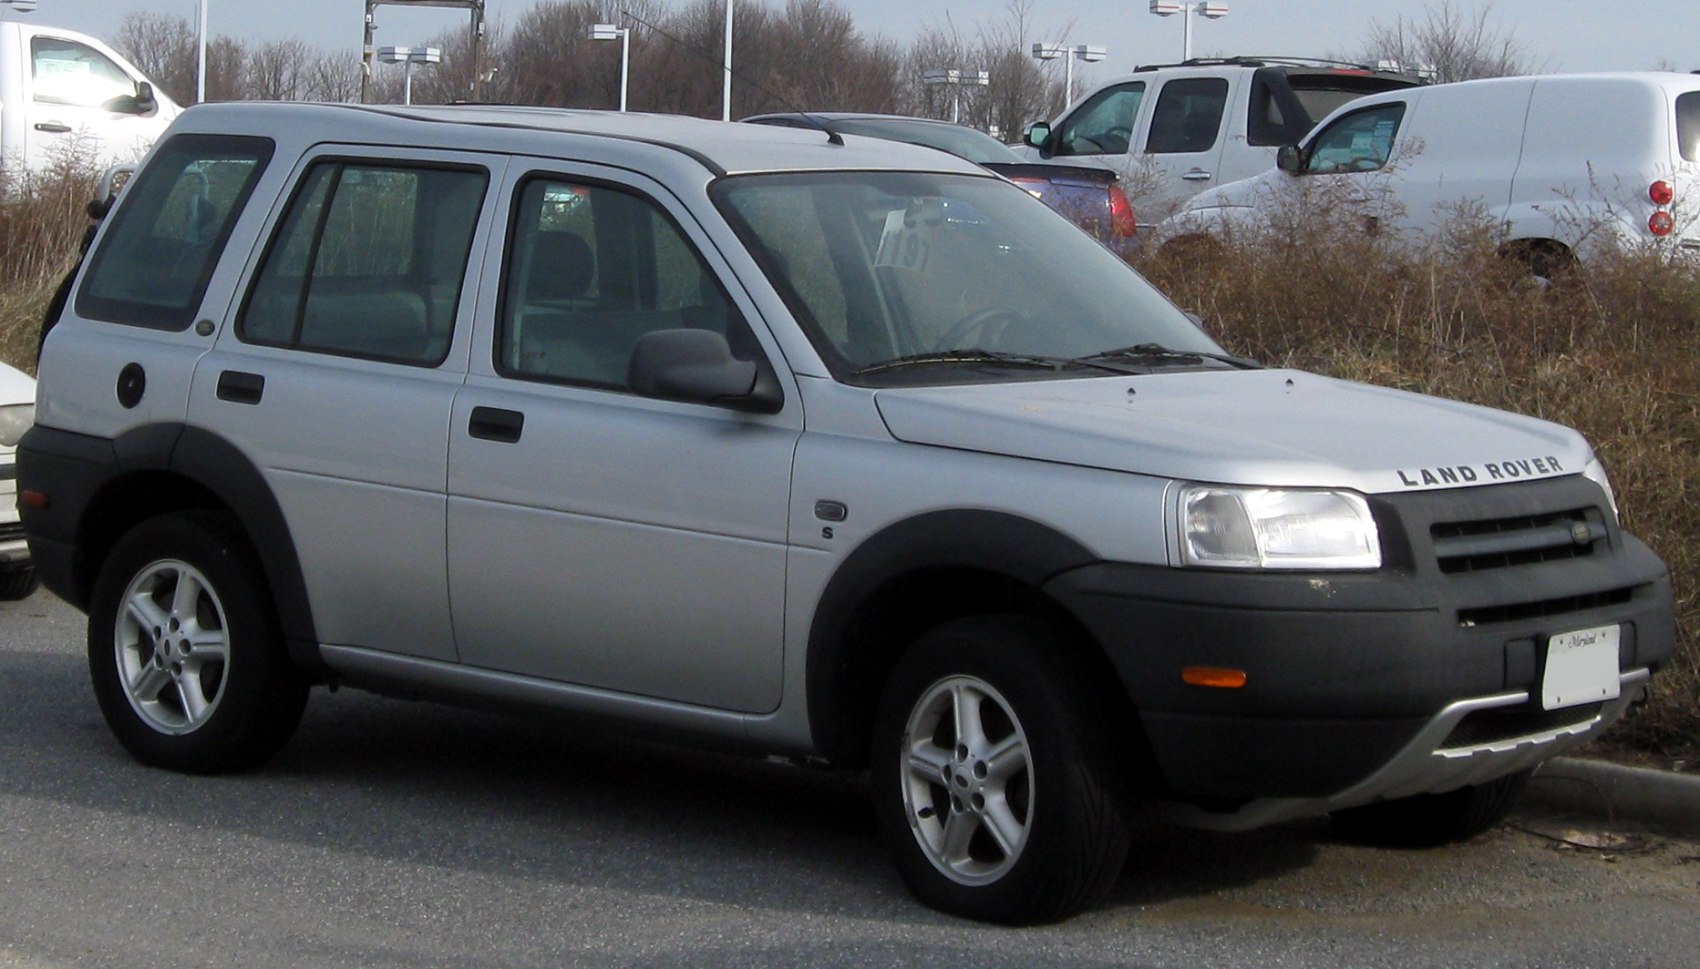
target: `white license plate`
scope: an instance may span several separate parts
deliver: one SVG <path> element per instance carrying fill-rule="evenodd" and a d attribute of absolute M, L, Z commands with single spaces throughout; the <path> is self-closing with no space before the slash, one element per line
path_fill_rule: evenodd
<path fill-rule="evenodd" d="M 1547 659 L 1542 688 L 1543 708 L 1549 710 L 1618 697 L 1620 693 L 1619 659 L 1620 625 L 1611 625 L 1563 633 L 1550 637 L 1547 646 Z"/>

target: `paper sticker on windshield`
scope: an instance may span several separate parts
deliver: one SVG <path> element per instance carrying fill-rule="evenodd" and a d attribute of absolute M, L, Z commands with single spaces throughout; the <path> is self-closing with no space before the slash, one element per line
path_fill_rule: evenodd
<path fill-rule="evenodd" d="M 906 210 L 888 212 L 883 228 L 875 263 L 879 267 L 894 267 L 924 273 L 928 264 L 933 240 L 944 221 L 943 205 L 938 198 L 915 199 Z"/>

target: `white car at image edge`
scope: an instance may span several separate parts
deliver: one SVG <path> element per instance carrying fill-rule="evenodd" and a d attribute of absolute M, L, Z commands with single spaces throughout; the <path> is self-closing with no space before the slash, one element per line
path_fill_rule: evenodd
<path fill-rule="evenodd" d="M 4 363 L 0 363 L 0 599 L 13 600 L 27 597 L 37 587 L 37 578 L 17 511 L 15 449 L 16 442 L 34 421 L 35 381 L 27 375 Z"/>

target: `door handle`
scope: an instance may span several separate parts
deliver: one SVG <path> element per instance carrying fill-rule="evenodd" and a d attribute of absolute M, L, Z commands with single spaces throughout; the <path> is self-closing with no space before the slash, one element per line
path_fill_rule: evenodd
<path fill-rule="evenodd" d="M 1210 180 L 1214 173 L 1196 169 L 1182 174 L 1181 179 L 1189 181 L 1205 181 Z"/>
<path fill-rule="evenodd" d="M 501 443 L 517 443 L 523 433 L 524 413 L 505 409 L 483 406 L 477 406 L 472 409 L 467 432 L 473 438 Z"/>
<path fill-rule="evenodd" d="M 61 133 L 68 133 L 72 131 L 71 126 L 58 122 L 39 122 L 34 125 L 35 130 L 43 132 L 60 134 Z"/>
<path fill-rule="evenodd" d="M 264 392 L 265 380 L 263 375 L 238 371 L 227 370 L 220 373 L 217 385 L 216 394 L 220 400 L 249 405 L 257 405 L 261 400 Z"/>

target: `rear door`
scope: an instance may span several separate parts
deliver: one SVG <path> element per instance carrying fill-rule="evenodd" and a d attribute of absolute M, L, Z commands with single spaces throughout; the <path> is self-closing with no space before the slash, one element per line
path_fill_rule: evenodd
<path fill-rule="evenodd" d="M 491 219 L 484 201 L 505 170 L 505 159 L 456 152 L 323 146 L 300 162 L 289 198 L 274 215 L 257 268 L 249 273 L 211 351 L 196 369 L 190 403 L 190 424 L 215 428 L 259 465 L 291 528 L 321 641 L 443 660 L 456 658 L 449 615 L 445 544 L 447 432 L 453 399 L 465 378 L 472 300 L 468 257 L 482 252 Z"/>
<path fill-rule="evenodd" d="M 514 174 L 502 191 L 505 246 L 488 259 L 478 318 L 494 322 L 474 348 L 471 371 L 449 421 L 448 571 L 457 641 L 464 664 L 627 694 L 741 712 L 771 712 L 781 698 L 785 571 L 791 464 L 803 422 L 796 392 L 787 385 L 784 409 L 771 415 L 641 396 L 627 385 L 627 366 L 638 338 L 659 329 L 701 328 L 724 334 L 735 355 L 762 362 L 774 379 L 788 379 L 750 301 L 688 211 L 657 183 L 631 172 L 561 162 Z"/>

